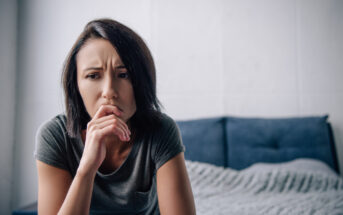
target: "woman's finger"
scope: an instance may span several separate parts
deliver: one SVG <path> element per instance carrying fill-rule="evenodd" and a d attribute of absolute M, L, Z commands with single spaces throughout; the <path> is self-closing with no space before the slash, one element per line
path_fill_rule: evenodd
<path fill-rule="evenodd" d="M 127 125 L 123 120 L 118 117 L 117 117 L 113 114 L 110 115 L 102 117 L 99 119 L 92 120 L 91 125 L 94 125 L 102 123 L 109 120 L 113 120 L 115 119 L 116 121 L 121 127 L 125 132 L 125 133 L 128 138 L 131 134 L 131 133 Z"/>
<path fill-rule="evenodd" d="M 116 133 L 114 133 L 124 141 L 128 141 L 130 137 L 126 128 L 124 125 L 125 124 L 121 119 L 117 118 L 110 118 L 100 123 L 99 122 L 93 123 L 89 128 L 89 132 L 93 132 L 94 130 L 103 129 L 104 127 L 111 126 L 113 127 L 114 131 L 116 131 Z"/>
<path fill-rule="evenodd" d="M 114 114 L 119 117 L 121 116 L 121 112 L 118 107 L 111 105 L 101 105 L 100 107 L 95 114 L 93 118 L 94 119 L 98 119 L 104 116 L 111 115 L 109 114 Z"/>
<path fill-rule="evenodd" d="M 107 124 L 107 125 L 100 129 L 99 130 L 104 136 L 107 135 L 112 134 L 114 133 L 120 140 L 126 142 L 124 141 L 129 141 L 129 137 L 127 137 L 123 129 L 119 126 L 111 123 L 112 124 Z"/>
<path fill-rule="evenodd" d="M 98 124 L 108 120 L 119 118 L 117 117 L 113 114 L 109 114 L 111 115 L 107 115 L 97 119 L 92 119 L 91 122 L 93 124 Z"/>

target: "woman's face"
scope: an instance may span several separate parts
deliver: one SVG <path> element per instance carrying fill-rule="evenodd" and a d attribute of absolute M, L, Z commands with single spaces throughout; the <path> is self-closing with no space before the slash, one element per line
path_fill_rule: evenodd
<path fill-rule="evenodd" d="M 109 104 L 117 107 L 121 112 L 120 118 L 126 122 L 131 118 L 136 111 L 136 106 L 133 89 L 128 72 L 120 57 L 115 49 L 109 41 L 102 39 L 89 39 L 86 43 L 79 51 L 76 57 L 77 73 L 77 82 L 80 93 L 86 109 L 89 115 L 93 118 L 100 106 L 104 104 Z"/>

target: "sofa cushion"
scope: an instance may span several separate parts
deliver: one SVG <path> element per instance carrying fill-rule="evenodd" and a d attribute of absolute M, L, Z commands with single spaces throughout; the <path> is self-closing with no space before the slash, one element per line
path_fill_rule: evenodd
<path fill-rule="evenodd" d="M 183 121 L 176 121 L 180 129 L 184 145 L 186 149 L 185 152 L 185 159 L 195 161 L 205 162 L 220 166 L 225 166 L 226 158 L 225 154 L 226 152 L 225 145 L 224 122 L 224 118 L 220 117 L 216 117 L 218 118 L 202 119 Z"/>
<path fill-rule="evenodd" d="M 328 116 L 321 117 L 310 117 L 275 119 L 249 118 L 227 117 L 226 124 L 228 161 L 228 166 L 239 170 L 258 162 L 268 162 L 272 163 L 289 161 L 299 157 L 319 159 L 327 163 L 329 166 L 334 167 L 334 164 L 330 142 L 330 135 L 327 121 Z"/>

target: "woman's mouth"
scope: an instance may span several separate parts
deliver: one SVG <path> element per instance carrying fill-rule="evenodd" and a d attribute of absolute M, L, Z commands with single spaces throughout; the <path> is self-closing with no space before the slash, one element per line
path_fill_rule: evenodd
<path fill-rule="evenodd" d="M 124 112 L 122 108 L 121 109 L 118 105 L 110 104 L 101 104 L 104 105 L 110 105 L 116 107 L 120 112 Z"/>
<path fill-rule="evenodd" d="M 118 106 L 116 105 L 112 105 L 118 108 L 119 110 L 119 111 L 123 112 L 123 110 Z"/>
<path fill-rule="evenodd" d="M 108 106 L 112 106 L 117 108 L 121 113 L 124 113 L 123 109 L 117 105 L 114 104 L 104 103 L 100 105 L 99 108 L 104 105 Z"/>

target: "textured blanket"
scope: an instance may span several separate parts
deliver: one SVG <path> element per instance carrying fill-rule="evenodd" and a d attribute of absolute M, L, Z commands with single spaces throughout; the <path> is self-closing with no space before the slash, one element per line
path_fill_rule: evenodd
<path fill-rule="evenodd" d="M 256 164 L 244 170 L 237 171 L 208 164 L 196 162 L 186 161 L 187 170 L 190 178 L 196 206 L 197 214 L 201 215 L 240 214 L 238 215 L 251 214 L 310 214 L 317 215 L 327 214 L 334 215 L 343 214 L 343 179 L 322 162 L 306 159 L 302 159 L 282 164 Z"/>

